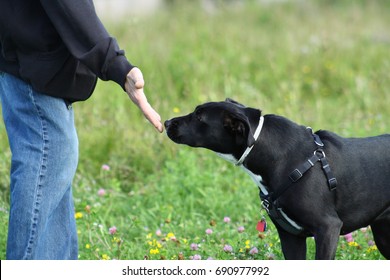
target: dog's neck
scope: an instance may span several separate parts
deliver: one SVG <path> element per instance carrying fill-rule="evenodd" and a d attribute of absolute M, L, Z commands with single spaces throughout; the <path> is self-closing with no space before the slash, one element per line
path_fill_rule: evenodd
<path fill-rule="evenodd" d="M 262 184 L 263 180 L 262 181 L 262 176 L 254 173 L 250 170 L 244 165 L 243 164 L 237 165 L 237 160 L 233 155 L 229 154 L 227 154 L 217 153 L 217 155 L 226 160 L 238 166 L 244 170 L 252 179 L 255 183 L 261 190 L 265 195 L 268 195 L 268 191 L 266 187 Z"/>
<path fill-rule="evenodd" d="M 230 162 L 241 167 L 254 181 L 264 194 L 268 194 L 268 188 L 279 184 L 279 181 L 275 184 L 268 178 L 281 178 L 288 171 L 283 170 L 284 166 L 283 162 L 288 159 L 290 154 L 299 149 L 298 148 L 305 143 L 305 139 L 312 145 L 312 139 L 310 138 L 306 128 L 296 124 L 282 117 L 274 115 L 266 115 L 263 121 L 264 123 L 262 129 L 261 136 L 252 148 L 249 154 L 245 157 L 245 161 L 242 161 L 242 164 L 236 164 L 240 161 L 232 154 L 224 154 L 216 153 L 221 157 Z M 263 184 L 263 180 L 265 182 L 266 188 Z M 294 141 L 290 139 L 296 139 Z"/>

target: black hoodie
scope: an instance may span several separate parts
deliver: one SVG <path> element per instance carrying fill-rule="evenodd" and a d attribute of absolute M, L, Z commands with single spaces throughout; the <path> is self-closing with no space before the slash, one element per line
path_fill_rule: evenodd
<path fill-rule="evenodd" d="M 124 51 L 120 50 L 115 39 L 110 36 L 97 16 L 92 0 L 0 0 L 0 71 L 12 74 L 31 84 L 34 89 L 48 95 L 63 98 L 71 102 L 86 100 L 92 93 L 96 85 L 97 77 L 103 80 L 110 80 L 114 81 L 124 88 L 126 74 L 133 68 L 124 55 Z"/>

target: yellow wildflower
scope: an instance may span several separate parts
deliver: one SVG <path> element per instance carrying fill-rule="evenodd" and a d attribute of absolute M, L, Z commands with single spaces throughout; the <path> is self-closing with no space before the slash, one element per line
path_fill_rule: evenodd
<path fill-rule="evenodd" d="M 103 260 L 110 260 L 110 258 L 107 254 L 103 254 L 102 257 Z"/>
<path fill-rule="evenodd" d="M 153 241 L 149 241 L 147 242 L 149 246 L 153 247 L 162 248 L 162 244 L 160 243 L 155 239 L 151 240 Z"/>
<path fill-rule="evenodd" d="M 157 248 L 155 249 L 150 249 L 150 254 L 154 255 L 159 253 L 159 249 Z"/>
<path fill-rule="evenodd" d="M 90 244 L 87 243 L 85 246 L 86 249 L 90 249 L 91 245 L 90 247 Z"/>
<path fill-rule="evenodd" d="M 180 113 L 180 109 L 178 107 L 174 107 L 173 110 L 174 113 Z"/>
<path fill-rule="evenodd" d="M 246 240 L 245 243 L 246 246 L 244 247 L 248 249 L 250 248 L 250 240 Z"/>
<path fill-rule="evenodd" d="M 75 219 L 79 219 L 83 217 L 83 214 L 80 212 L 76 212 L 75 215 Z"/>
<path fill-rule="evenodd" d="M 356 242 L 352 241 L 353 242 L 348 242 L 348 245 L 353 247 L 357 247 L 360 245 Z"/>
<path fill-rule="evenodd" d="M 172 239 L 173 238 L 174 240 L 175 237 L 174 233 L 171 232 L 167 234 L 167 239 Z"/>
<path fill-rule="evenodd" d="M 377 246 L 375 245 L 371 246 L 367 249 L 368 254 L 369 253 L 377 250 Z"/>
<path fill-rule="evenodd" d="M 116 237 L 115 236 L 112 240 L 112 243 L 116 243 L 116 242 L 120 241 L 120 239 Z"/>

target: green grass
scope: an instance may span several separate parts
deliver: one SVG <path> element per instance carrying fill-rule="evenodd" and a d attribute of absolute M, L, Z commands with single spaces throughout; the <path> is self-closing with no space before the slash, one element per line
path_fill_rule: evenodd
<path fill-rule="evenodd" d="M 191 2 L 183 1 L 150 17 L 128 18 L 115 22 L 106 22 L 108 29 L 118 40 L 132 63 L 140 67 L 145 75 L 147 97 L 164 119 L 188 113 L 198 104 L 208 101 L 218 101 L 230 97 L 250 106 L 262 109 L 264 113 L 276 113 L 313 128 L 333 130 L 343 136 L 370 136 L 389 132 L 390 46 L 390 6 L 388 1 L 362 1 L 294 1 L 260 4 L 255 1 L 245 1 L 244 5 L 232 6 L 220 4 L 216 12 L 208 13 Z M 118 86 L 111 82 L 99 82 L 97 89 L 89 101 L 74 105 L 80 142 L 80 162 L 74 186 L 81 259 L 188 259 L 198 254 L 203 259 L 282 259 L 279 240 L 273 224 L 268 222 L 268 231 L 259 235 L 255 228 L 257 221 L 267 214 L 260 207 L 257 189 L 248 176 L 208 151 L 176 145 L 163 134 L 157 134 Z M 8 215 L 8 172 L 10 155 L 3 126 L 0 126 L 0 245 L 0 258 L 4 260 Z M 338 259 L 382 259 L 371 243 L 370 229 L 354 233 L 354 243 L 348 243 L 341 237 L 337 255 Z M 314 253 L 314 241 L 308 239 L 310 258 Z M 231 245 L 234 252 L 224 252 L 225 245 Z M 116 234 L 109 234 L 109 228 L 116 226 Z M 259 250 L 257 254 L 249 254 L 253 246 Z M 104 163 L 111 167 L 108 171 L 101 168 Z M 223 221 L 225 216 L 231 217 L 230 224 Z M 191 244 L 198 244 L 198 250 L 191 250 Z M 97 195 L 100 189 L 106 190 L 103 196 Z M 238 233 L 239 226 L 246 228 L 244 232 Z M 209 228 L 214 232 L 209 235 L 204 232 Z"/>

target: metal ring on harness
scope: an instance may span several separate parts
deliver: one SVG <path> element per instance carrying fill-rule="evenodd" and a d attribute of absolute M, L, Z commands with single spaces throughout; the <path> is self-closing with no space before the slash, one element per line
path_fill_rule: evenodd
<path fill-rule="evenodd" d="M 320 160 L 321 158 L 325 158 L 326 157 L 325 152 L 321 149 L 317 149 L 314 151 L 314 155 L 316 155 L 319 159 Z M 322 157 L 318 156 L 319 153 Z"/>

